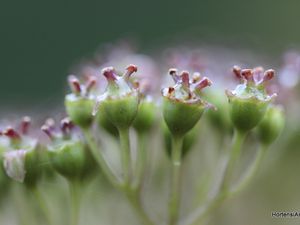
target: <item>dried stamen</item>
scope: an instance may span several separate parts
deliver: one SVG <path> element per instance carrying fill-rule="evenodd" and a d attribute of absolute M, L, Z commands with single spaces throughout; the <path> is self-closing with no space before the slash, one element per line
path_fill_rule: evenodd
<path fill-rule="evenodd" d="M 31 118 L 27 116 L 25 116 L 22 121 L 21 124 L 21 133 L 25 135 L 27 134 L 31 123 Z"/>
<path fill-rule="evenodd" d="M 95 85 L 96 85 L 97 81 L 96 77 L 94 76 L 89 76 L 87 81 L 86 84 L 86 93 L 88 94 Z"/>
<path fill-rule="evenodd" d="M 70 75 L 69 78 L 69 82 L 71 89 L 73 93 L 79 95 L 81 92 L 81 86 L 79 81 L 74 75 Z"/>
<path fill-rule="evenodd" d="M 125 74 L 123 76 L 125 80 L 129 80 L 129 77 L 135 72 L 137 72 L 137 66 L 132 64 L 131 64 L 127 66 Z"/>
<path fill-rule="evenodd" d="M 212 81 L 207 78 L 208 77 L 203 77 L 201 81 L 197 84 L 196 88 L 197 90 L 201 90 L 207 87 L 212 85 Z"/>
<path fill-rule="evenodd" d="M 115 75 L 115 71 L 113 67 L 107 67 L 102 70 L 102 74 L 104 75 L 108 82 L 111 82 L 116 80 L 117 78 L 116 73 Z"/>
<path fill-rule="evenodd" d="M 179 83 L 177 82 L 181 79 L 180 78 L 177 73 L 178 72 L 177 69 L 173 68 L 171 68 L 170 70 L 169 68 L 169 73 L 172 77 L 175 83 Z"/>
<path fill-rule="evenodd" d="M 172 94 L 172 91 L 173 93 L 175 89 L 173 87 L 169 87 L 168 90 L 168 94 Z"/>
<path fill-rule="evenodd" d="M 264 75 L 262 81 L 262 82 L 266 82 L 272 79 L 273 79 L 274 75 L 275 75 L 275 71 L 271 69 L 268 69 L 270 70 L 266 70 L 264 73 Z"/>
<path fill-rule="evenodd" d="M 3 130 L 3 135 L 7 136 L 8 137 L 13 140 L 20 140 L 21 138 L 19 134 L 14 129 L 10 127 L 8 127 L 4 132 Z"/>
<path fill-rule="evenodd" d="M 65 119 L 61 120 L 61 129 L 64 135 L 68 135 L 69 134 L 71 130 L 74 126 L 70 119 L 67 117 L 68 118 L 63 118 Z"/>
<path fill-rule="evenodd" d="M 248 81 L 253 81 L 253 71 L 250 69 L 243 69 L 241 72 L 242 77 L 243 77 Z"/>
<path fill-rule="evenodd" d="M 189 86 L 189 73 L 187 71 L 183 71 L 181 74 L 181 78 L 183 86 L 189 88 L 190 84 Z"/>
<path fill-rule="evenodd" d="M 242 79 L 241 68 L 240 67 L 235 65 L 236 66 L 233 66 L 232 70 L 234 74 L 238 79 Z"/>
<path fill-rule="evenodd" d="M 45 123 L 41 128 L 42 131 L 51 139 L 55 138 L 54 137 L 52 129 L 47 125 Z"/>

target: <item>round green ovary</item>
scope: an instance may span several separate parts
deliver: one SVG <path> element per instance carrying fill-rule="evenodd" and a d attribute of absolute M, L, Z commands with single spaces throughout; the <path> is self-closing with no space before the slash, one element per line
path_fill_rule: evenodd
<path fill-rule="evenodd" d="M 201 104 L 190 104 L 181 102 L 174 100 L 164 99 L 163 106 L 163 115 L 166 123 L 172 135 L 177 136 L 182 136 L 184 135 L 190 130 L 194 127 L 201 117 L 201 116 L 204 111 L 204 106 Z"/>
<path fill-rule="evenodd" d="M 51 161 L 52 165 L 57 172 L 69 179 L 78 178 L 82 176 L 85 166 L 85 150 L 86 146 L 80 142 L 66 142 L 57 147 L 57 149 L 51 150 L 49 152 L 49 157 Z"/>
<path fill-rule="evenodd" d="M 268 102 L 264 102 L 254 99 L 246 99 L 232 98 L 230 101 L 230 114 L 233 124 L 238 130 L 243 131 L 248 131 L 254 128 L 263 118 L 265 114 L 268 104 Z"/>
<path fill-rule="evenodd" d="M 102 108 L 106 115 L 105 115 L 111 122 L 115 127 L 120 128 L 127 128 L 131 125 L 137 114 L 138 106 L 138 97 L 133 95 L 118 99 L 108 99 L 103 101 L 100 106 Z"/>
<path fill-rule="evenodd" d="M 77 125 L 81 127 L 87 127 L 91 125 L 93 118 L 92 113 L 95 102 L 91 99 L 85 98 L 72 99 L 70 100 L 67 96 L 65 103 L 65 105 L 67 113 L 72 121 Z"/>

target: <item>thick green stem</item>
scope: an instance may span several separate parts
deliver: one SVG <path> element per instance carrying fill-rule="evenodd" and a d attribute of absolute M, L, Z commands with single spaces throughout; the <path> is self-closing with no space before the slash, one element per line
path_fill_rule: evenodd
<path fill-rule="evenodd" d="M 134 188 L 138 188 L 139 189 L 141 187 L 145 171 L 146 164 L 147 162 L 146 137 L 146 133 L 138 133 L 138 147 L 137 152 L 136 171 L 136 177 L 135 182 L 133 186 Z"/>
<path fill-rule="evenodd" d="M 236 194 L 243 190 L 250 182 L 253 178 L 257 172 L 260 166 L 263 159 L 268 148 L 268 145 L 260 145 L 260 146 L 257 153 L 256 154 L 255 158 L 252 163 L 249 167 L 245 173 L 245 174 L 240 180 L 232 189 L 229 194 L 231 196 Z"/>
<path fill-rule="evenodd" d="M 73 180 L 75 181 L 69 181 L 70 202 L 71 211 L 70 216 L 70 225 L 78 225 L 79 223 L 80 208 L 81 196 L 81 186 L 79 181 L 77 180 Z"/>
<path fill-rule="evenodd" d="M 171 169 L 171 180 L 170 189 L 169 210 L 169 225 L 176 225 L 178 222 L 179 217 L 180 201 L 181 175 L 181 163 L 182 151 L 183 137 L 172 137 L 172 149 L 171 158 L 172 162 Z"/>
<path fill-rule="evenodd" d="M 111 184 L 118 188 L 120 187 L 120 183 L 118 179 L 113 173 L 107 163 L 104 157 L 96 143 L 89 129 L 83 129 L 83 132 L 86 140 L 89 146 L 94 157 L 101 168 L 104 174 Z"/>
<path fill-rule="evenodd" d="M 233 143 L 232 148 L 230 152 L 229 159 L 227 166 L 225 170 L 224 176 L 221 183 L 221 192 L 227 192 L 230 184 L 230 181 L 232 177 L 236 164 L 236 163 L 240 156 L 241 152 L 241 148 L 244 141 L 247 133 L 246 132 L 242 132 L 238 130 L 235 130 L 234 136 L 233 139 Z"/>
<path fill-rule="evenodd" d="M 129 133 L 129 129 L 127 128 L 119 128 L 119 133 L 121 148 L 121 153 L 122 167 L 124 179 L 124 184 L 125 186 L 129 185 L 130 181 L 131 171 L 131 157 L 130 146 Z"/>
<path fill-rule="evenodd" d="M 42 194 L 39 189 L 36 186 L 29 189 L 33 193 L 35 200 L 37 203 L 45 220 L 46 220 L 46 224 L 50 225 L 54 225 L 54 223 L 48 207 L 44 198 Z"/>

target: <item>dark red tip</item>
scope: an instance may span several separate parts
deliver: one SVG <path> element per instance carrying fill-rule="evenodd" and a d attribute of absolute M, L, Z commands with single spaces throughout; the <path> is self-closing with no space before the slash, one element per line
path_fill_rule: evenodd
<path fill-rule="evenodd" d="M 189 73 L 187 71 L 183 71 L 181 74 L 181 77 L 182 83 L 185 87 L 189 87 Z"/>
<path fill-rule="evenodd" d="M 51 139 L 53 139 L 53 132 L 51 128 L 46 124 L 44 124 L 41 128 L 42 131 Z"/>
<path fill-rule="evenodd" d="M 241 68 L 240 67 L 235 65 L 234 67 L 233 65 L 232 71 L 237 78 L 240 79 L 242 78 L 241 72 Z"/>
<path fill-rule="evenodd" d="M 87 81 L 86 84 L 86 92 L 89 93 L 94 86 L 95 86 L 97 82 L 97 78 L 94 76 L 89 76 Z"/>
<path fill-rule="evenodd" d="M 27 116 L 25 116 L 22 121 L 21 124 L 21 133 L 23 134 L 27 134 L 31 123 L 31 118 Z"/>
<path fill-rule="evenodd" d="M 103 69 L 102 68 L 102 73 L 108 81 L 108 82 L 113 81 L 117 79 L 114 68 L 112 67 L 107 67 Z"/>
<path fill-rule="evenodd" d="M 196 89 L 200 90 L 204 89 L 204 88 L 212 85 L 212 81 L 207 78 L 208 77 L 203 77 L 199 83 L 197 84 Z"/>
<path fill-rule="evenodd" d="M 3 135 L 4 135 L 10 138 L 11 139 L 18 140 L 22 138 L 20 136 L 13 128 L 9 127 L 7 129 L 3 131 Z"/>
<path fill-rule="evenodd" d="M 128 80 L 131 75 L 135 72 L 137 72 L 137 66 L 132 64 L 128 65 L 130 66 L 127 66 L 125 74 L 123 76 L 125 80 Z"/>
<path fill-rule="evenodd" d="M 177 69 L 173 68 L 172 68 L 170 69 L 169 70 L 169 74 L 172 76 L 177 75 Z"/>
<path fill-rule="evenodd" d="M 126 70 L 131 73 L 137 72 L 138 69 L 136 65 L 131 64 L 127 66 Z"/>
<path fill-rule="evenodd" d="M 263 80 L 262 82 L 265 82 L 270 80 L 273 79 L 274 75 L 275 75 L 275 71 L 272 69 L 268 69 L 270 70 L 266 70 L 264 73 Z"/>
<path fill-rule="evenodd" d="M 66 134 L 70 132 L 70 131 L 74 126 L 71 120 L 67 117 L 61 120 L 61 129 L 64 135 L 65 134 Z"/>
<path fill-rule="evenodd" d="M 173 87 L 169 87 L 168 90 L 168 94 L 171 94 L 175 89 Z"/>
<path fill-rule="evenodd" d="M 42 131 L 51 139 L 55 138 L 54 137 L 55 123 L 55 122 L 53 118 L 50 118 L 46 119 L 45 123 L 41 128 Z"/>
<path fill-rule="evenodd" d="M 242 77 L 243 77 L 248 81 L 253 81 L 253 73 L 252 69 L 244 69 L 240 71 L 242 72 L 241 73 Z"/>
<path fill-rule="evenodd" d="M 74 75 L 70 75 L 69 78 L 69 82 L 71 89 L 74 94 L 80 94 L 81 92 L 81 86 L 79 81 Z"/>
<path fill-rule="evenodd" d="M 177 69 L 173 68 L 171 68 L 170 70 L 169 68 L 169 73 L 172 77 L 175 83 L 177 83 L 181 80 L 179 76 L 178 77 L 178 73 Z"/>

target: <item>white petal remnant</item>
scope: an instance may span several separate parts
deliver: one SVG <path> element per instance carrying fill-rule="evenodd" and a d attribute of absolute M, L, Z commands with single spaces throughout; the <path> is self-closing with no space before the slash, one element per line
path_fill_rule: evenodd
<path fill-rule="evenodd" d="M 14 151 L 10 151 L 5 153 L 4 156 L 4 167 L 7 175 L 11 178 L 19 182 L 23 182 L 25 177 L 26 172 L 25 169 L 25 162 L 26 150 L 18 150 Z"/>

